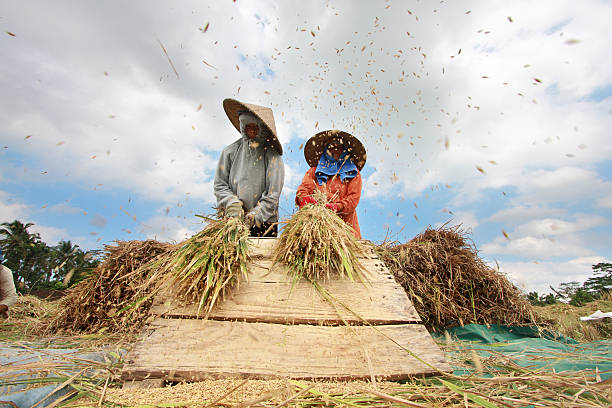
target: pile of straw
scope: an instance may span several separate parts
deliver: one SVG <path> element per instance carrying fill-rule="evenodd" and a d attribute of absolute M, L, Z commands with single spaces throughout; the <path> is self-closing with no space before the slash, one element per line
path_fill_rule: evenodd
<path fill-rule="evenodd" d="M 61 330 L 92 333 L 105 331 L 128 332 L 136 330 L 145 322 L 152 301 L 147 296 L 147 290 L 143 290 L 143 284 L 148 277 L 136 271 L 157 256 L 169 250 L 172 245 L 151 240 L 145 241 L 116 241 L 116 245 L 105 245 L 106 258 L 92 273 L 89 277 L 70 290 L 66 296 L 59 303 L 57 315 L 52 319 L 47 328 L 48 332 L 56 332 Z"/>
<path fill-rule="evenodd" d="M 205 218 L 210 223 L 202 231 L 173 248 L 142 268 L 142 272 L 149 277 L 144 287 L 153 287 L 153 293 L 171 296 L 184 303 L 199 303 L 198 314 L 203 310 L 207 317 L 218 300 L 222 299 L 228 291 L 237 286 L 242 278 L 247 279 L 248 245 L 249 230 L 242 220 L 235 218 L 216 220 Z"/>
<path fill-rule="evenodd" d="M 396 281 L 403 286 L 427 328 L 433 330 L 472 323 L 517 325 L 535 323 L 535 315 L 531 306 L 516 287 L 501 273 L 489 267 L 478 255 L 476 248 L 467 236 L 466 232 L 457 227 L 442 227 L 438 230 L 429 228 L 405 244 L 380 245 L 377 249 L 379 256 L 387 265 L 395 277 Z"/>
<path fill-rule="evenodd" d="M 294 214 L 284 227 L 274 252 L 274 262 L 284 263 L 289 267 L 290 275 L 294 282 L 302 278 L 315 282 L 335 276 L 347 277 L 351 280 L 365 281 L 363 268 L 356 257 L 363 255 L 363 249 L 360 243 L 355 238 L 353 229 L 348 225 L 337 215 L 330 210 L 324 207 L 324 202 L 319 195 L 317 204 L 308 204 Z"/>

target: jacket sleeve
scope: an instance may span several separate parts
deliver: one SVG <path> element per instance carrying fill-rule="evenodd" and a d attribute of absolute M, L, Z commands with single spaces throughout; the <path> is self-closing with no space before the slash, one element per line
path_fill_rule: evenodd
<path fill-rule="evenodd" d="M 2 288 L 0 295 L 0 303 L 10 307 L 17 301 L 17 297 L 12 271 L 8 268 L 0 264 L 0 288 Z"/>
<path fill-rule="evenodd" d="M 315 182 L 314 173 L 316 169 L 315 167 L 311 167 L 306 173 L 300 185 L 297 189 L 296 194 L 295 202 L 299 207 L 302 198 L 310 195 L 314 193 L 316 187 Z"/>
<path fill-rule="evenodd" d="M 214 179 L 214 191 L 217 201 L 217 205 L 218 209 L 225 208 L 234 203 L 241 201 L 232 190 L 229 183 L 229 176 L 232 163 L 231 158 L 232 154 L 228 149 L 224 149 L 220 156 Z"/>
<path fill-rule="evenodd" d="M 340 198 L 337 202 L 342 205 L 341 212 L 347 214 L 354 212 L 360 200 L 361 191 L 362 187 L 362 180 L 360 172 L 355 177 L 348 182 L 345 196 Z"/>
<path fill-rule="evenodd" d="M 278 209 L 280 196 L 284 183 L 284 178 L 285 174 L 282 156 L 277 153 L 273 150 L 269 150 L 269 158 L 267 159 L 266 180 L 266 191 L 264 191 L 256 206 L 250 211 L 254 216 L 255 220 L 259 222 L 266 222 L 269 220 L 278 218 Z"/>

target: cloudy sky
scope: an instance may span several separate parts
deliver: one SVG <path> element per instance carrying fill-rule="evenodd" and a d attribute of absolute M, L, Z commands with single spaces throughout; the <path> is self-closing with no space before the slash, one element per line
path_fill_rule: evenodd
<path fill-rule="evenodd" d="M 405 242 L 429 226 L 458 225 L 469 231 L 482 257 L 526 290 L 548 291 L 548 286 L 589 277 L 594 263 L 612 260 L 612 141 L 612 76 L 610 51 L 612 3 L 608 1 L 356 1 L 84 1 L 4 1 L 0 6 L 0 222 L 29 221 L 49 245 L 68 239 L 88 250 L 116 240 L 146 239 L 181 241 L 203 227 L 194 215 L 213 213 L 212 177 L 221 149 L 239 137 L 222 110 L 222 100 L 227 97 L 272 107 L 285 154 L 286 178 L 280 209 L 282 218 L 292 215 L 295 190 L 307 168 L 301 147 L 308 138 L 320 130 L 335 128 L 349 131 L 362 140 L 368 152 L 359 216 L 363 237 L 378 243 L 386 239 Z"/>

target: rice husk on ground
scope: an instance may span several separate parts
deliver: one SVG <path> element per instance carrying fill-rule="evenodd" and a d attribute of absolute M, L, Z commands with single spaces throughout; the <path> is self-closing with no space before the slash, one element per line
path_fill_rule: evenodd
<path fill-rule="evenodd" d="M 48 324 L 47 332 L 69 331 L 90 333 L 107 331 L 118 332 L 129 332 L 136 331 L 145 323 L 151 303 L 151 299 L 141 300 L 147 291 L 141 287 L 148 277 L 136 271 L 154 258 L 172 248 L 171 244 L 158 242 L 153 240 L 144 241 L 116 241 L 116 245 L 105 245 L 106 256 L 103 262 L 94 270 L 90 276 L 70 290 L 58 305 L 58 315 Z"/>
<path fill-rule="evenodd" d="M 317 204 L 308 204 L 295 213 L 286 224 L 275 248 L 273 257 L 275 262 L 286 264 L 289 268 L 291 276 L 294 282 L 303 277 L 314 282 L 337 276 L 347 277 L 352 280 L 365 281 L 363 266 L 359 262 L 357 257 L 363 254 L 363 247 L 355 238 L 353 229 L 332 211 L 324 207 L 324 202 L 319 199 Z"/>
<path fill-rule="evenodd" d="M 478 255 L 477 250 L 465 231 L 457 227 L 429 228 L 405 244 L 380 245 L 377 249 L 380 258 L 385 262 L 397 281 L 405 290 L 427 328 L 433 330 L 472 323 L 518 325 L 535 323 L 535 315 L 531 306 L 518 289 L 501 273 L 488 266 Z"/>

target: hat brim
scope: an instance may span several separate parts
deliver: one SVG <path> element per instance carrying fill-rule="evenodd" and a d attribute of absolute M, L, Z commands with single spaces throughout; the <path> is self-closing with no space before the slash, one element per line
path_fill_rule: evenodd
<path fill-rule="evenodd" d="M 346 147 L 357 168 L 361 171 L 365 164 L 367 159 L 367 153 L 362 143 L 354 136 L 346 132 L 338 130 L 325 130 L 314 135 L 308 140 L 304 148 L 304 155 L 307 162 L 310 167 L 316 167 L 325 148 L 332 140 L 336 140 Z"/>
<path fill-rule="evenodd" d="M 239 113 L 245 111 L 249 112 L 257 117 L 261 120 L 268 130 L 271 138 L 266 141 L 282 156 L 283 151 L 282 146 L 277 136 L 273 114 L 272 110 L 270 108 L 253 104 L 243 103 L 234 99 L 228 98 L 223 101 L 223 107 L 227 116 L 238 132 L 240 132 L 240 128 Z"/>

